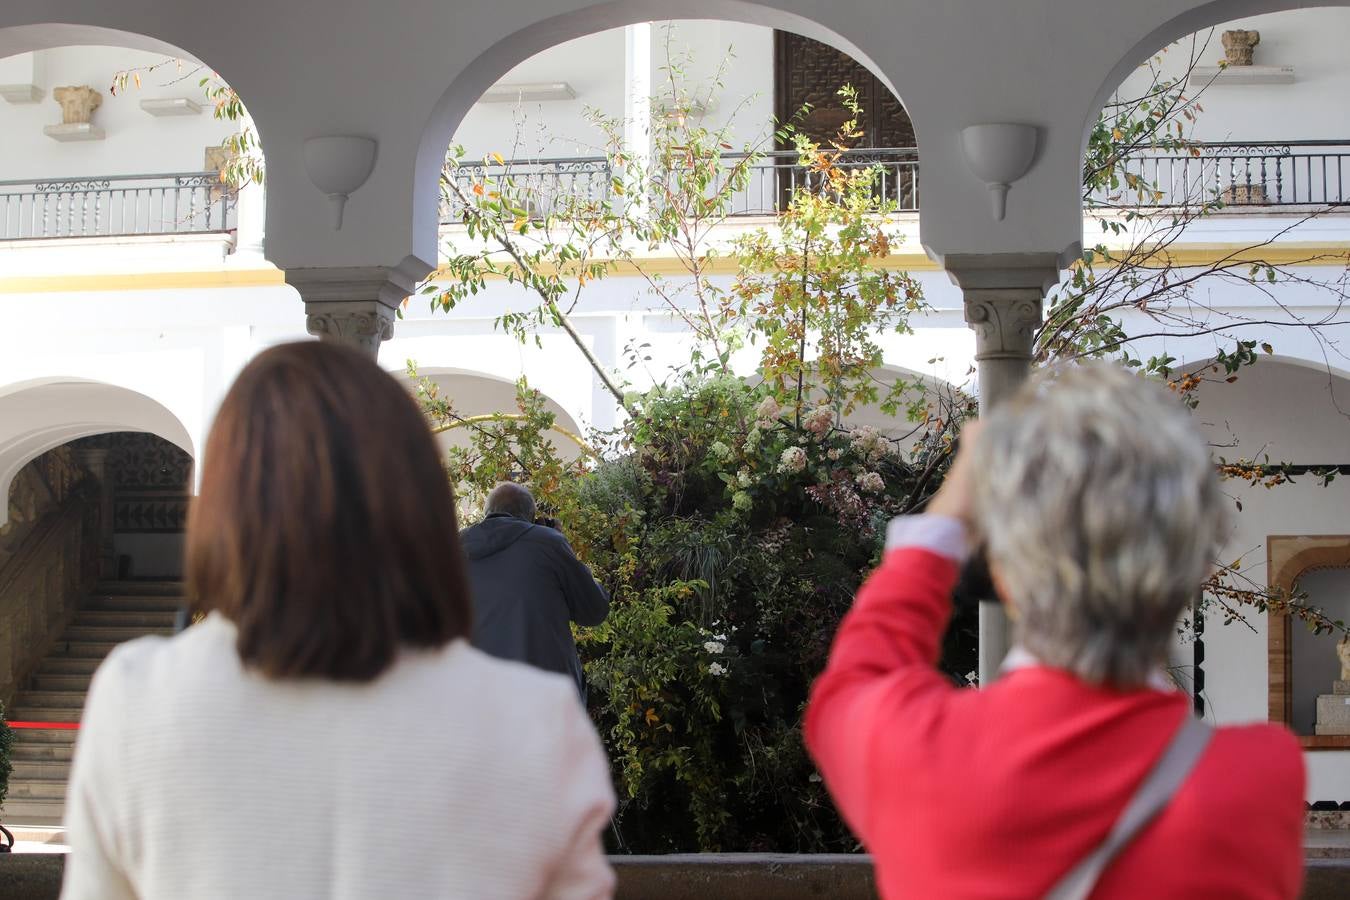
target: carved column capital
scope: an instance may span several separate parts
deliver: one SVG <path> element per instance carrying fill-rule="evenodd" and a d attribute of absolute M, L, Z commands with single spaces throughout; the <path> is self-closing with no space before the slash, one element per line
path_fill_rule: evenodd
<path fill-rule="evenodd" d="M 1007 290 L 967 291 L 964 303 L 965 319 L 976 334 L 976 359 L 1023 359 L 1030 363 L 1036 334 L 1042 323 L 1042 298 L 1039 291 L 1028 292 L 1022 289 Z"/>
<path fill-rule="evenodd" d="M 321 339 L 351 346 L 367 352 L 373 357 L 377 357 L 380 344 L 393 336 L 394 311 L 374 301 L 344 303 L 306 304 L 307 311 L 306 322 L 308 333 Z"/>
<path fill-rule="evenodd" d="M 976 334 L 976 360 L 1023 360 L 1029 370 L 1035 334 L 1042 323 L 1042 300 L 1045 293 L 1058 281 L 1061 255 L 1054 253 L 993 253 L 989 254 L 948 254 L 942 261 L 953 281 L 962 288 L 966 320 Z"/>
<path fill-rule="evenodd" d="M 290 268 L 286 269 L 286 281 L 300 293 L 305 303 L 308 332 L 322 340 L 345 344 L 377 357 L 380 345 L 391 338 L 399 304 L 416 289 L 418 282 L 434 268 L 415 257 L 408 256 L 397 266 Z"/>

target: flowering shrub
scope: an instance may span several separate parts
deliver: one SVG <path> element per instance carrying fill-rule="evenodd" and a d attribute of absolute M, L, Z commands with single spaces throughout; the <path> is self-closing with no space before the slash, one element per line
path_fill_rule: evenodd
<path fill-rule="evenodd" d="M 802 746 L 800 724 L 809 685 L 824 665 L 832 637 L 860 581 L 879 558 L 887 519 L 920 506 L 944 463 L 949 441 L 945 429 L 930 429 L 910 457 L 872 428 L 849 430 L 817 407 L 798 427 L 767 386 L 752 387 L 734 379 L 689 378 L 646 395 L 613 447 L 587 470 L 540 464 L 541 479 L 530 481 L 544 512 L 560 513 L 567 538 L 613 596 L 610 617 L 601 626 L 577 631 L 593 716 L 612 762 L 620 806 L 611 838 L 617 851 L 648 852 L 719 850 L 806 852 L 855 850 Z M 549 418 L 522 387 L 521 418 L 473 431 L 472 447 L 455 455 L 457 489 L 469 504 L 512 466 L 507 452 L 546 453 Z M 944 665 L 957 683 L 974 665 L 974 614 L 959 615 Z"/>

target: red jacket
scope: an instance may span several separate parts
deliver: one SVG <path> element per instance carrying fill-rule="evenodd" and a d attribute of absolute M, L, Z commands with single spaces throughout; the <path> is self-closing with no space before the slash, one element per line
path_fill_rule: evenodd
<path fill-rule="evenodd" d="M 1013 671 L 982 690 L 956 688 L 935 668 L 958 568 L 952 560 L 923 548 L 892 549 L 863 587 L 836 638 L 827 668 L 814 687 L 805 718 L 806 742 L 843 816 L 874 859 L 880 892 L 884 898 L 1030 898 L 1044 895 L 1064 873 L 1098 845 L 1167 744 L 1191 705 L 1185 693 L 1149 689 L 1117 690 L 1089 684 L 1064 671 L 1039 666 Z M 1166 808 L 1106 869 L 1093 898 L 1296 898 L 1303 875 L 1304 773 L 1301 749 L 1286 728 L 1263 724 L 1218 729 L 1195 769 Z"/>

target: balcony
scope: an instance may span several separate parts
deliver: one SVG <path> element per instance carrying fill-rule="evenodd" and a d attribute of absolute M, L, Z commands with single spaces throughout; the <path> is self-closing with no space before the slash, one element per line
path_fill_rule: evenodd
<path fill-rule="evenodd" d="M 475 183 L 495 182 L 499 191 L 501 178 L 508 176 L 514 181 L 509 193 L 521 199 L 515 204 L 527 209 L 532 217 L 543 218 L 557 210 L 561 197 L 575 197 L 598 202 L 612 199 L 612 174 L 608 160 L 602 156 L 532 160 L 514 160 L 499 164 L 470 163 L 447 168 L 444 174 L 468 194 Z M 735 217 L 772 216 L 782 212 L 788 199 L 798 186 L 810 186 L 820 177 L 799 166 L 796 152 L 780 151 L 763 154 L 751 161 L 745 186 L 731 197 L 730 215 Z M 848 151 L 837 164 L 844 169 L 878 168 L 877 192 L 895 203 L 897 212 L 913 212 L 918 210 L 918 154 L 915 148 L 880 148 Z M 453 195 L 442 199 L 441 224 L 458 224 L 463 208 Z M 728 153 L 721 156 L 725 171 L 746 162 L 747 154 Z"/>
<path fill-rule="evenodd" d="M 1348 206 L 1350 199 L 1345 180 L 1350 174 L 1350 141 L 1296 141 L 1273 144 L 1229 143 L 1195 144 L 1192 152 L 1172 153 L 1142 152 L 1128 158 L 1121 169 L 1157 189 L 1141 199 L 1122 179 L 1119 188 L 1094 195 L 1095 204 L 1106 209 L 1117 206 L 1162 208 L 1218 201 L 1225 207 L 1258 208 Z M 612 200 L 612 171 L 604 156 L 462 164 L 445 172 L 466 194 L 475 183 L 490 182 L 501 190 L 501 180 L 508 174 L 514 183 L 511 191 L 535 219 L 556 211 L 562 197 L 579 197 L 593 201 Z M 747 186 L 731 198 L 730 216 L 771 216 L 781 213 L 794 188 L 811 185 L 814 175 L 799 166 L 794 152 L 767 153 L 751 162 Z M 845 168 L 879 168 L 877 191 L 894 202 L 897 212 L 913 212 L 919 209 L 919 159 L 915 148 L 880 148 L 850 151 L 840 161 Z M 442 201 L 441 221 L 444 226 L 461 222 L 461 203 L 452 195 Z M 726 154 L 721 158 L 728 169 L 746 159 L 744 154 Z"/>
<path fill-rule="evenodd" d="M 21 241 L 42 239 L 221 234 L 236 228 L 235 192 L 220 181 L 216 173 L 191 173 L 94 177 L 78 179 L 0 182 L 0 241 Z"/>
<path fill-rule="evenodd" d="M 1344 181 L 1350 174 L 1350 141 L 1310 140 L 1275 143 L 1204 143 L 1193 145 L 1192 152 L 1165 153 L 1143 152 L 1125 159 L 1122 169 L 1158 192 L 1141 200 L 1122 178 L 1119 188 L 1093 197 L 1102 206 L 1171 207 L 1217 201 L 1225 207 L 1330 207 L 1350 205 L 1350 194 Z"/>

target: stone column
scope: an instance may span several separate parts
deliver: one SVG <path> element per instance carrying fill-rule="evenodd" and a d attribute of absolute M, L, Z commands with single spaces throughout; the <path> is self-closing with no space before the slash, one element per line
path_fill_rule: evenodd
<path fill-rule="evenodd" d="M 962 289 L 966 320 L 975 333 L 978 388 L 981 415 L 1008 398 L 1031 373 L 1035 336 L 1042 322 L 1042 303 L 1045 293 L 1059 280 L 1059 254 L 1049 253 L 1025 254 L 950 254 L 942 261 L 952 280 Z M 979 677 L 981 685 L 992 683 L 1011 645 L 1009 624 L 1002 605 L 992 600 L 979 604 Z"/>
<path fill-rule="evenodd" d="M 322 340 L 345 344 L 377 358 L 381 344 L 392 337 L 397 310 L 402 301 L 416 290 L 418 284 L 433 268 L 411 255 L 397 266 L 295 268 L 286 270 L 286 282 L 294 287 L 304 300 L 308 332 Z"/>
<path fill-rule="evenodd" d="M 115 578 L 117 574 L 116 555 L 114 541 L 114 486 L 107 472 L 107 462 L 108 450 L 104 448 L 82 448 L 75 451 L 78 460 L 99 483 L 99 527 L 98 542 L 99 576 L 104 579 Z"/>

